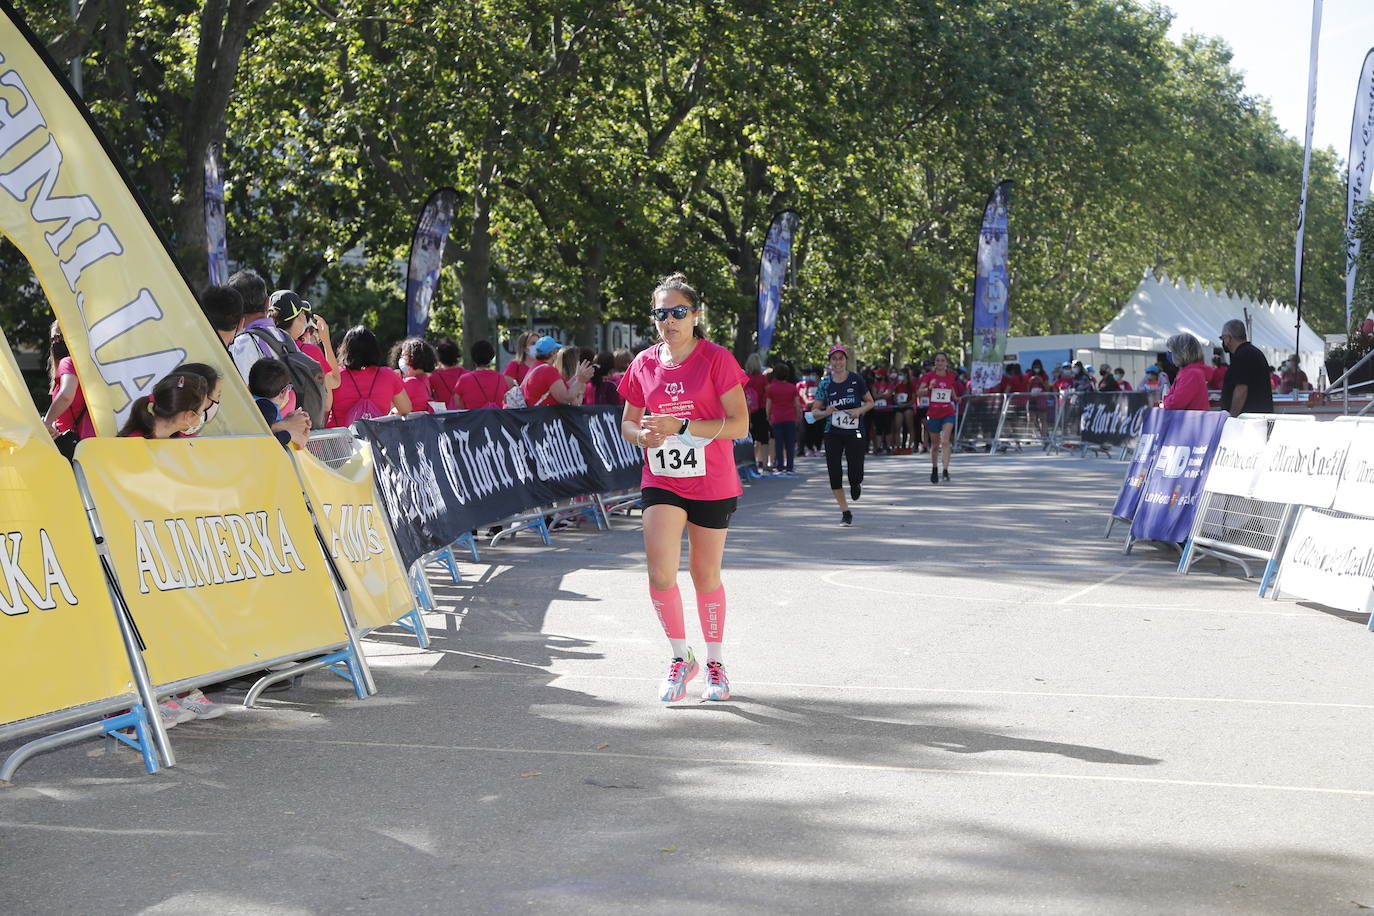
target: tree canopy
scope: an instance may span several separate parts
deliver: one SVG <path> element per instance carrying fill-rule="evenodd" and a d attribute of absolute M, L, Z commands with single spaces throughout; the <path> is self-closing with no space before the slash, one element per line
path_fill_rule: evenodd
<path fill-rule="evenodd" d="M 436 186 L 461 192 L 431 327 L 469 342 L 494 335 L 487 299 L 503 301 L 516 324 L 535 314 L 551 317 L 581 341 L 608 319 L 647 325 L 647 297 L 657 276 L 683 268 L 703 292 L 711 336 L 743 355 L 753 349 L 758 254 L 773 214 L 787 206 L 802 214 L 793 281 L 786 290 L 774 352 L 813 359 L 826 342 L 844 338 L 866 359 L 899 359 L 932 346 L 963 347 L 969 330 L 976 231 L 988 193 L 1000 180 L 1012 179 L 1012 333 L 1096 331 L 1119 309 L 1146 269 L 1180 275 L 1257 297 L 1294 301 L 1292 256 L 1302 145 L 1282 131 L 1265 101 L 1248 96 L 1224 42 L 1197 36 L 1171 42 L 1167 9 L 1120 0 L 751 0 L 429 0 L 85 0 L 74 20 L 64 0 L 21 0 L 17 6 L 60 64 L 81 60 L 87 101 L 195 283 L 205 282 L 201 163 L 208 144 L 221 144 L 231 260 L 311 296 L 333 321 L 368 321 L 386 338 L 404 333 L 403 268 L 418 207 Z M 1344 180 L 1334 151 L 1313 151 L 1303 313 L 1319 332 L 1344 326 Z M 23 337 L 41 333 L 44 307 L 7 268 L 0 321 Z"/>

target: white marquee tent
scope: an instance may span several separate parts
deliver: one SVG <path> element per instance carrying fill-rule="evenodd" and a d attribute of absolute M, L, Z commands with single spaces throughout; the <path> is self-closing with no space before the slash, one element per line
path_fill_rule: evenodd
<path fill-rule="evenodd" d="M 1165 339 L 1179 332 L 1191 333 L 1202 342 L 1206 354 L 1221 346 L 1218 336 L 1225 321 L 1234 318 L 1248 321 L 1251 341 L 1262 350 L 1271 365 L 1278 367 L 1293 353 L 1297 334 L 1295 310 L 1291 306 L 1220 292 L 1197 285 L 1178 284 L 1166 276 L 1156 280 L 1148 271 L 1119 313 L 1098 333 L 1012 338 L 1007 347 L 1026 368 L 1037 357 L 1048 367 L 1066 359 L 1124 367 L 1131 381 L 1138 381 L 1145 367 L 1155 361 L 1155 354 L 1165 350 Z M 1323 366 L 1324 341 L 1303 322 L 1301 328 L 1300 363 L 1314 385 Z"/>
<path fill-rule="evenodd" d="M 1267 303 L 1198 286 L 1178 285 L 1165 276 L 1157 280 L 1147 273 L 1120 312 L 1103 329 L 1103 334 L 1128 335 L 1163 339 L 1180 332 L 1192 333 L 1208 348 L 1219 345 L 1218 335 L 1224 322 L 1232 318 L 1248 320 L 1250 341 L 1265 353 L 1271 365 L 1278 367 L 1297 349 L 1303 369 L 1315 384 L 1324 356 L 1324 340 L 1303 321 L 1299 332 L 1295 308 L 1272 301 Z"/>

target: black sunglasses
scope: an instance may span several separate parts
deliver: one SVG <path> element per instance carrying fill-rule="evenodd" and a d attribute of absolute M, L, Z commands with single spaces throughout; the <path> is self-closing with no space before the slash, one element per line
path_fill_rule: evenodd
<path fill-rule="evenodd" d="M 671 317 L 677 320 L 685 319 L 689 312 L 697 310 L 695 306 L 688 306 L 681 305 L 667 308 L 655 308 L 650 311 L 656 321 L 664 321 Z"/>

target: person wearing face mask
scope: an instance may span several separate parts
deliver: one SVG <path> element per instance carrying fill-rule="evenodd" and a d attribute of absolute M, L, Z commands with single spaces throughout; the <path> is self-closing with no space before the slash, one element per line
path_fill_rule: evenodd
<path fill-rule="evenodd" d="M 523 383 L 524 379 L 539 362 L 539 358 L 535 350 L 535 345 L 542 335 L 532 331 L 521 332 L 515 343 L 515 358 L 508 363 L 503 373 L 513 379 L 518 384 Z"/>
<path fill-rule="evenodd" d="M 271 426 L 281 421 L 281 412 L 289 400 L 292 390 L 290 374 L 284 362 L 274 358 L 264 358 L 255 363 L 250 370 L 248 387 L 267 424 Z M 304 449 L 309 439 L 305 434 L 284 430 L 274 433 L 285 449 L 292 443 Z"/>
<path fill-rule="evenodd" d="M 398 364 L 404 387 L 415 412 L 433 413 L 435 402 L 444 410 L 453 395 L 446 389 L 442 395 L 434 389 L 432 374 L 437 367 L 437 356 L 432 345 L 420 338 L 408 338 L 399 345 L 400 350 Z"/>
<path fill-rule="evenodd" d="M 202 423 L 202 411 L 209 388 L 201 376 L 190 373 L 173 373 L 158 381 L 151 393 L 134 401 L 128 418 L 118 434 L 121 437 L 137 437 L 149 439 L 180 438 L 187 429 Z"/>
<path fill-rule="evenodd" d="M 207 394 L 201 409 L 201 419 L 183 432 L 183 437 L 192 437 L 200 433 L 206 424 L 217 416 L 222 392 L 222 379 L 218 371 L 210 365 L 201 363 L 185 363 L 175 369 L 172 374 L 190 373 L 199 376 L 206 382 Z"/>
<path fill-rule="evenodd" d="M 571 373 L 566 379 L 557 364 L 558 356 L 562 348 L 554 338 L 545 336 L 537 339 L 534 348 L 537 364 L 525 377 L 525 381 L 521 383 L 526 405 L 531 407 L 561 404 L 580 404 L 586 383 L 595 371 L 591 363 L 582 360 L 571 367 Z M 576 350 L 572 358 L 576 361 Z"/>

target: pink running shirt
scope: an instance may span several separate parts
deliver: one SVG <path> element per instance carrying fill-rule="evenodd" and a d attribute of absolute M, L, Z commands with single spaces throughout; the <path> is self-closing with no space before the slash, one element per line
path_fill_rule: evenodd
<path fill-rule="evenodd" d="M 938 419 L 955 415 L 957 399 L 964 394 L 964 386 L 952 372 L 940 376 L 933 370 L 923 375 L 918 382 L 918 387 L 929 387 L 930 405 L 926 416 L 931 419 Z M 936 391 L 948 391 L 948 395 L 939 395 Z"/>
<path fill-rule="evenodd" d="M 505 380 L 506 376 L 491 369 L 477 369 L 466 373 L 458 380 L 456 394 L 461 398 L 464 409 L 499 409 L 505 406 L 504 398 L 506 390 Z"/>
<path fill-rule="evenodd" d="M 678 366 L 664 366 L 660 358 L 663 344 L 651 346 L 635 358 L 619 385 L 619 392 L 628 404 L 645 409 L 647 413 L 664 414 L 691 420 L 721 420 L 725 415 L 721 397 L 735 387 L 743 385 L 748 379 L 729 350 L 700 338 L 686 360 Z M 664 477 L 653 474 L 646 460 L 641 479 L 641 487 L 655 487 L 668 490 L 689 499 L 702 500 L 728 499 L 743 494 L 734 459 L 734 442 L 728 439 L 715 439 L 705 447 L 707 473 L 698 477 Z"/>
<path fill-rule="evenodd" d="M 554 383 L 562 379 L 561 372 L 551 364 L 544 363 L 536 366 L 530 371 L 521 384 L 527 406 L 550 406 L 557 403 L 548 392 Z"/>
<path fill-rule="evenodd" d="M 792 383 L 777 381 L 769 383 L 765 391 L 765 400 L 767 407 L 771 409 L 770 423 L 795 422 L 801 420 L 796 409 L 797 390 Z"/>

